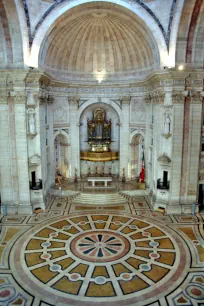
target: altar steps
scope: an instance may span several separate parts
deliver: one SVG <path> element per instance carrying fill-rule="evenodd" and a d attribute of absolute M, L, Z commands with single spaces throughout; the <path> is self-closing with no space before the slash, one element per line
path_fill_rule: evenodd
<path fill-rule="evenodd" d="M 85 193 L 81 193 L 81 194 L 74 199 L 73 199 L 72 203 L 76 204 L 89 205 L 118 205 L 127 203 L 127 200 L 118 193 L 108 194 L 97 194 Z"/>

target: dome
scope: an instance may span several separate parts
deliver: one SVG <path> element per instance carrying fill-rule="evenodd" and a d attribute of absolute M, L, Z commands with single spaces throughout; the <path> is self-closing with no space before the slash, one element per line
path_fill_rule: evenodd
<path fill-rule="evenodd" d="M 79 80 L 83 81 L 93 80 L 97 81 L 119 79 L 127 80 L 135 77 L 150 73 L 153 69 L 159 65 L 159 57 L 157 47 L 152 35 L 147 27 L 144 23 L 138 16 L 121 6 L 114 4 L 103 2 L 91 2 L 93 3 L 83 4 L 71 9 L 58 18 L 49 30 L 42 45 L 40 55 L 40 67 L 57 80 Z"/>

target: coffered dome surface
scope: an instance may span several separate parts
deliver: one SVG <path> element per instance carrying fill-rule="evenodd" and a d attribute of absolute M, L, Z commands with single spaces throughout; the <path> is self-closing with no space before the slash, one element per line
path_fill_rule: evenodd
<path fill-rule="evenodd" d="M 142 77 L 146 74 L 150 73 L 153 69 L 159 66 L 159 57 L 157 47 L 152 35 L 146 26 L 135 14 L 124 8 L 114 4 L 103 2 L 94 2 L 89 4 L 80 5 L 66 12 L 53 24 L 44 40 L 41 50 L 40 59 L 40 66 L 56 79 L 63 80 L 94 80 L 98 81 L 123 79 L 129 78 Z"/>

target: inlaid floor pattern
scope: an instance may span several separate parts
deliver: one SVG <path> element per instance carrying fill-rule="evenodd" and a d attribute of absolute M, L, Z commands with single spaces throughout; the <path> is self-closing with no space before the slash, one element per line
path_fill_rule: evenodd
<path fill-rule="evenodd" d="M 106 205 L 119 204 L 123 204 L 127 203 L 127 200 L 118 193 L 107 194 L 103 193 L 99 194 L 100 193 L 95 194 L 89 193 L 81 193 L 80 195 L 75 198 L 72 202 L 75 204 L 90 205 Z"/>
<path fill-rule="evenodd" d="M 47 211 L 32 216 L 13 215 L 1 217 L 0 250 L 0 306 L 141 306 L 204 306 L 204 242 L 203 223 L 204 217 L 202 213 L 195 215 L 165 215 L 151 210 L 151 205 L 146 197 L 114 194 L 90 194 L 83 193 L 79 196 L 55 197 L 48 206 Z M 110 210 L 114 207 L 125 207 L 125 212 Z M 85 210 L 89 205 L 93 210 Z M 125 204 L 118 205 L 119 201 Z M 76 205 L 72 202 L 81 203 Z"/>

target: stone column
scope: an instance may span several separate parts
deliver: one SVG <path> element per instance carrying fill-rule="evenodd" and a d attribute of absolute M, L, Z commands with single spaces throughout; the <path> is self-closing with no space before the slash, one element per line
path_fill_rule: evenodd
<path fill-rule="evenodd" d="M 18 213 L 22 213 L 26 214 L 28 213 L 32 213 L 32 208 L 30 202 L 30 188 L 29 184 L 28 161 L 28 156 L 27 137 L 27 133 L 26 110 L 26 100 L 27 96 L 26 96 L 25 92 L 12 92 L 15 105 L 15 119 L 13 116 L 10 120 L 14 120 L 14 123 L 10 124 L 10 126 L 14 124 L 15 126 L 15 137 L 16 153 L 16 157 L 17 163 L 16 163 L 18 178 L 18 198 L 19 202 Z M 12 102 L 10 106 L 12 109 Z"/>
<path fill-rule="evenodd" d="M 13 186 L 16 185 L 12 176 L 11 155 L 10 157 L 11 151 L 10 136 L 9 115 L 8 96 L 1 93 L 0 100 L 0 178 L 1 194 L 1 198 L 2 204 L 7 205 L 8 212 L 15 213 L 15 208 L 13 205 L 16 198 L 17 198 L 18 192 L 14 192 Z"/>
<path fill-rule="evenodd" d="M 3 125 L 0 127 L 1 131 L 0 136 L 0 149 L 1 163 L 0 161 L 1 169 L 0 168 L 1 176 L 1 196 L 2 204 L 6 205 L 8 214 L 16 213 L 25 214 L 32 214 L 32 209 L 30 201 L 30 190 L 29 185 L 28 164 L 27 137 L 26 112 L 25 106 L 26 100 L 25 91 L 18 91 L 10 90 L 9 96 L 5 97 L 5 103 L 1 103 L 0 112 L 0 121 Z"/>
<path fill-rule="evenodd" d="M 167 213 L 181 213 L 180 198 L 181 179 L 182 167 L 183 140 L 184 117 L 184 97 L 182 91 L 173 91 L 172 94 L 173 109 L 172 113 L 173 118 L 172 135 L 173 133 L 172 142 L 172 147 L 171 170 L 171 174 L 170 191 L 169 204 L 167 208 Z"/>
<path fill-rule="evenodd" d="M 152 189 L 152 183 L 153 179 L 152 174 L 152 145 L 151 143 L 153 135 L 152 124 L 152 110 L 151 97 L 150 95 L 146 95 L 145 97 L 146 111 L 146 128 L 145 147 L 145 178 L 146 188 L 148 188 L 150 192 Z"/>
<path fill-rule="evenodd" d="M 70 115 L 70 141 L 71 161 L 71 178 L 74 179 L 75 175 L 75 169 L 77 169 L 77 174 L 79 178 L 80 176 L 80 141 L 79 137 L 80 137 L 79 133 L 79 129 L 78 112 L 79 98 L 77 97 L 69 97 L 69 101 L 70 109 L 69 113 Z"/>
<path fill-rule="evenodd" d="M 191 207 L 193 202 L 196 202 L 197 198 L 198 178 L 198 172 L 200 153 L 201 131 L 202 104 L 202 98 L 199 91 L 191 91 L 191 95 L 186 98 L 185 107 L 185 118 L 184 123 L 185 131 L 184 129 L 183 148 L 182 175 L 181 176 L 181 188 L 180 199 L 182 206 L 182 213 L 191 213 Z"/>
<path fill-rule="evenodd" d="M 48 116 L 47 120 L 48 120 L 47 124 L 48 138 L 48 144 L 49 148 L 48 157 L 48 166 L 49 164 L 48 175 L 49 187 L 54 185 L 55 183 L 55 166 L 53 170 L 53 165 L 55 165 L 54 156 L 55 158 L 54 144 L 53 133 L 53 123 L 54 117 L 53 119 L 54 109 L 54 100 L 55 100 L 53 96 L 49 95 L 47 101 L 48 112 Z"/>
<path fill-rule="evenodd" d="M 129 170 L 128 172 L 129 162 L 129 138 L 130 130 L 129 132 L 130 114 L 130 97 L 122 97 L 121 100 L 122 110 L 121 114 L 120 131 L 120 178 L 122 178 L 123 172 L 123 167 L 125 170 L 125 175 L 127 179 L 131 179 L 131 177 L 132 176 L 128 177 Z"/>

